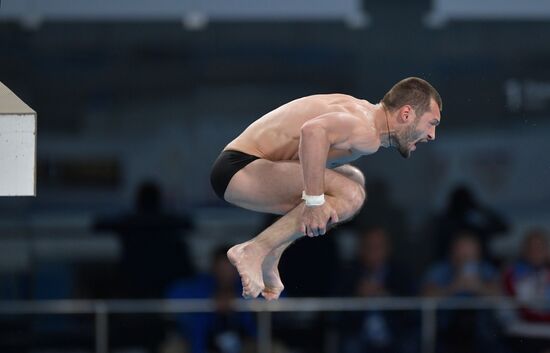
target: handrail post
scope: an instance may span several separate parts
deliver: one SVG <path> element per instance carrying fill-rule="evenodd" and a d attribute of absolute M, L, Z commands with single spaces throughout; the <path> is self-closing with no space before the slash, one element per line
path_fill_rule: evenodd
<path fill-rule="evenodd" d="M 108 317 L 108 312 L 107 305 L 103 302 L 99 301 L 94 305 L 95 315 L 95 343 L 96 353 L 108 353 L 109 349 L 109 336 Z"/>
<path fill-rule="evenodd" d="M 259 311 L 257 316 L 258 320 L 258 353 L 270 353 L 272 344 L 271 312 L 266 310 L 262 311 Z"/>
<path fill-rule="evenodd" d="M 422 302 L 421 308 L 422 316 L 422 353 L 435 353 L 436 344 L 437 328 L 437 311 L 436 313 L 437 305 L 435 299 L 427 299 Z"/>

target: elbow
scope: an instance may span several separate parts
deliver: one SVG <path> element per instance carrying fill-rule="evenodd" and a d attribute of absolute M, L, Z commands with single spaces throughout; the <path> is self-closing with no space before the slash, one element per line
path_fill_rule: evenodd
<path fill-rule="evenodd" d="M 326 136 L 326 133 L 323 127 L 317 124 L 314 124 L 310 122 L 307 122 L 301 126 L 300 133 L 302 138 L 307 137 L 305 138 L 314 137 L 320 138 L 318 137 Z"/>

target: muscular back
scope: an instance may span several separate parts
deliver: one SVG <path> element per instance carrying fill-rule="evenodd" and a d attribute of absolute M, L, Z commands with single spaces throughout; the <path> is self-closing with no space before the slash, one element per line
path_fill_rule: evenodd
<path fill-rule="evenodd" d="M 345 112 L 359 117 L 368 123 L 373 105 L 364 100 L 360 100 L 349 95 L 337 94 L 322 94 L 309 96 L 297 99 L 281 106 L 263 116 L 250 125 L 247 129 L 224 148 L 237 150 L 273 161 L 282 160 L 298 160 L 301 127 L 308 121 L 328 113 Z M 353 151 L 332 148 L 329 152 L 329 162 L 340 164 L 359 157 Z"/>

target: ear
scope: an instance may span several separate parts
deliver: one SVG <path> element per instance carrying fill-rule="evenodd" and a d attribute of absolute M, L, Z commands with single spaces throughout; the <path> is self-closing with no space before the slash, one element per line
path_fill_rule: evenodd
<path fill-rule="evenodd" d="M 399 114 L 399 118 L 402 122 L 406 124 L 412 121 L 414 121 L 415 115 L 413 108 L 409 105 L 405 105 L 400 109 Z"/>

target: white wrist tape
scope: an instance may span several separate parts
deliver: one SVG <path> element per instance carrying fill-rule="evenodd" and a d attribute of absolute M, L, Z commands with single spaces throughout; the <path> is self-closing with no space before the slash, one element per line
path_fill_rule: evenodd
<path fill-rule="evenodd" d="M 306 206 L 320 206 L 324 204 L 325 203 L 325 199 L 324 194 L 319 195 L 315 196 L 307 195 L 304 190 L 302 194 L 302 200 L 304 200 Z"/>

